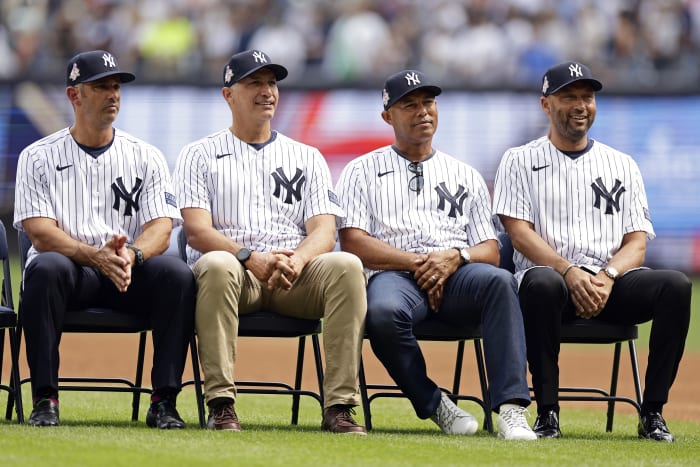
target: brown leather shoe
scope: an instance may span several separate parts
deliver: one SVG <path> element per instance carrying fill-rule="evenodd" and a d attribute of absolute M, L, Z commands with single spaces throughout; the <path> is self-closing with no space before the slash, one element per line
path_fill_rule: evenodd
<path fill-rule="evenodd" d="M 322 430 L 334 433 L 345 434 L 366 435 L 366 431 L 364 427 L 356 423 L 352 416 L 355 412 L 352 406 L 342 405 L 338 404 L 325 409 L 322 424 Z"/>
<path fill-rule="evenodd" d="M 210 410 L 207 429 L 232 431 L 241 432 L 241 426 L 235 411 L 233 400 L 228 402 L 220 403 Z"/>

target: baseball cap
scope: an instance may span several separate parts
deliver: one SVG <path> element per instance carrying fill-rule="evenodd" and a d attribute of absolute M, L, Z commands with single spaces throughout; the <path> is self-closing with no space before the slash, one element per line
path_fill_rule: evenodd
<path fill-rule="evenodd" d="M 130 82 L 134 80 L 135 76 L 131 73 L 120 70 L 115 57 L 109 52 L 102 50 L 95 50 L 77 54 L 68 62 L 66 80 L 67 86 L 73 86 L 80 83 L 95 81 L 113 75 L 118 75 L 122 83 Z"/>
<path fill-rule="evenodd" d="M 277 80 L 283 80 L 288 74 L 287 69 L 283 66 L 278 64 L 274 64 L 269 56 L 263 52 L 258 50 L 248 50 L 233 55 L 225 66 L 223 77 L 224 85 L 228 87 L 262 68 L 269 68 L 274 74 Z"/>
<path fill-rule="evenodd" d="M 439 86 L 432 84 L 422 72 L 415 70 L 403 70 L 388 77 L 385 82 L 382 93 L 383 104 L 385 111 L 407 94 L 418 89 L 425 89 L 431 92 L 435 96 L 440 95 L 442 90 Z"/>
<path fill-rule="evenodd" d="M 564 87 L 576 81 L 588 81 L 596 92 L 602 90 L 602 83 L 593 77 L 592 73 L 588 67 L 577 62 L 571 61 L 558 64 L 548 69 L 543 77 L 542 86 L 542 96 L 548 96 L 558 91 Z"/>

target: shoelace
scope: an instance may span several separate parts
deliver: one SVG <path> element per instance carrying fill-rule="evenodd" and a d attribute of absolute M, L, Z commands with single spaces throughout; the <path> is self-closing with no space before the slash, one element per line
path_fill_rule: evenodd
<path fill-rule="evenodd" d="M 525 407 L 517 407 L 506 411 L 502 416 L 502 419 L 507 423 L 510 428 L 528 428 L 529 430 L 529 425 L 527 424 L 526 415 L 528 412 Z"/>
<path fill-rule="evenodd" d="M 649 427 L 651 432 L 658 430 L 663 432 L 667 431 L 667 426 L 666 428 L 665 422 L 663 418 L 659 413 L 653 413 L 648 416 L 649 423 Z"/>
<path fill-rule="evenodd" d="M 356 414 L 354 408 L 350 407 L 344 407 L 346 408 L 339 409 L 338 413 L 336 417 L 339 421 L 344 421 L 348 422 L 352 424 L 357 424 L 351 416 Z"/>
<path fill-rule="evenodd" d="M 219 421 L 224 420 L 229 418 L 237 422 L 238 420 L 237 415 L 233 406 L 229 405 L 224 405 L 221 409 L 216 411 L 214 414 L 215 421 Z"/>
<path fill-rule="evenodd" d="M 457 418 L 467 418 L 458 412 L 453 406 L 441 403 L 438 407 L 438 409 L 435 414 L 436 420 L 441 426 L 448 426 L 452 424 Z"/>

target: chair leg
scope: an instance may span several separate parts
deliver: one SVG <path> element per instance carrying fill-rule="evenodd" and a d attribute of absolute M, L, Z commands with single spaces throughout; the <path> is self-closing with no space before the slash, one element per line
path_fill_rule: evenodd
<path fill-rule="evenodd" d="M 311 336 L 313 349 L 314 353 L 314 358 L 316 369 L 319 391 L 319 395 L 321 400 L 321 404 L 322 410 L 324 405 L 324 393 L 323 389 L 324 375 L 323 364 L 322 362 L 320 344 L 318 335 L 315 334 Z"/>
<path fill-rule="evenodd" d="M 134 382 L 135 386 L 133 394 L 132 405 L 132 421 L 136 422 L 138 419 L 140 403 L 140 398 L 141 394 L 140 389 L 142 385 L 144 360 L 145 358 L 146 336 L 146 331 L 140 333 L 139 338 L 139 347 L 137 359 L 137 365 L 136 374 Z"/>
<path fill-rule="evenodd" d="M 10 347 L 12 364 L 11 365 L 11 375 L 10 386 L 13 392 L 13 398 L 19 424 L 24 424 L 24 418 L 21 387 L 21 381 L 19 375 L 19 334 L 14 330 L 10 330 Z M 11 419 L 12 404 L 8 398 L 8 411 Z"/>
<path fill-rule="evenodd" d="M 615 343 L 610 390 L 609 394 L 611 398 L 608 402 L 607 420 L 606 427 L 606 432 L 611 432 L 613 428 L 613 424 L 615 403 L 615 399 L 617 388 L 619 369 L 621 350 L 621 342 Z"/>
<path fill-rule="evenodd" d="M 464 340 L 459 340 L 458 344 L 455 367 L 452 394 L 459 394 L 459 390 L 461 379 L 461 373 L 463 362 L 465 342 Z"/>
<path fill-rule="evenodd" d="M 295 391 L 299 391 L 301 388 L 301 384 L 303 373 L 303 369 L 305 346 L 305 336 L 300 336 L 299 339 L 296 369 L 295 382 L 294 387 Z M 298 425 L 298 416 L 300 399 L 301 395 L 297 392 L 292 395 L 292 412 L 291 425 Z"/>
<path fill-rule="evenodd" d="M 638 405 L 637 409 L 641 417 L 642 392 L 641 387 L 641 382 L 636 351 L 636 348 L 634 340 L 628 340 L 631 365 L 633 376 L 632 374 L 635 387 L 635 392 L 636 400 Z"/>
<path fill-rule="evenodd" d="M 487 380 L 482 346 L 481 339 L 474 339 L 474 345 L 479 376 L 479 380 L 482 393 L 482 398 L 484 405 L 484 427 L 489 433 L 493 433 L 493 424 L 491 414 L 491 403 Z"/>
<path fill-rule="evenodd" d="M 360 358 L 359 377 L 359 386 L 363 409 L 364 421 L 366 430 L 369 431 L 372 429 L 371 412 L 366 380 L 363 361 L 362 357 Z"/>
<path fill-rule="evenodd" d="M 196 337 L 193 332 L 190 342 L 190 346 L 195 393 L 198 413 L 198 420 L 200 428 L 205 428 L 206 424 L 203 392 L 198 356 Z"/>

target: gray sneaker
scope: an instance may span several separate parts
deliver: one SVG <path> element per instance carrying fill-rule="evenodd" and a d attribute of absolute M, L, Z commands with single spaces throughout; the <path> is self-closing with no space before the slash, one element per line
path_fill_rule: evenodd
<path fill-rule="evenodd" d="M 472 435 L 478 430 L 478 421 L 469 413 L 461 409 L 451 401 L 447 395 L 442 394 L 440 403 L 435 413 L 431 418 L 441 429 L 444 433 L 452 435 Z"/>

